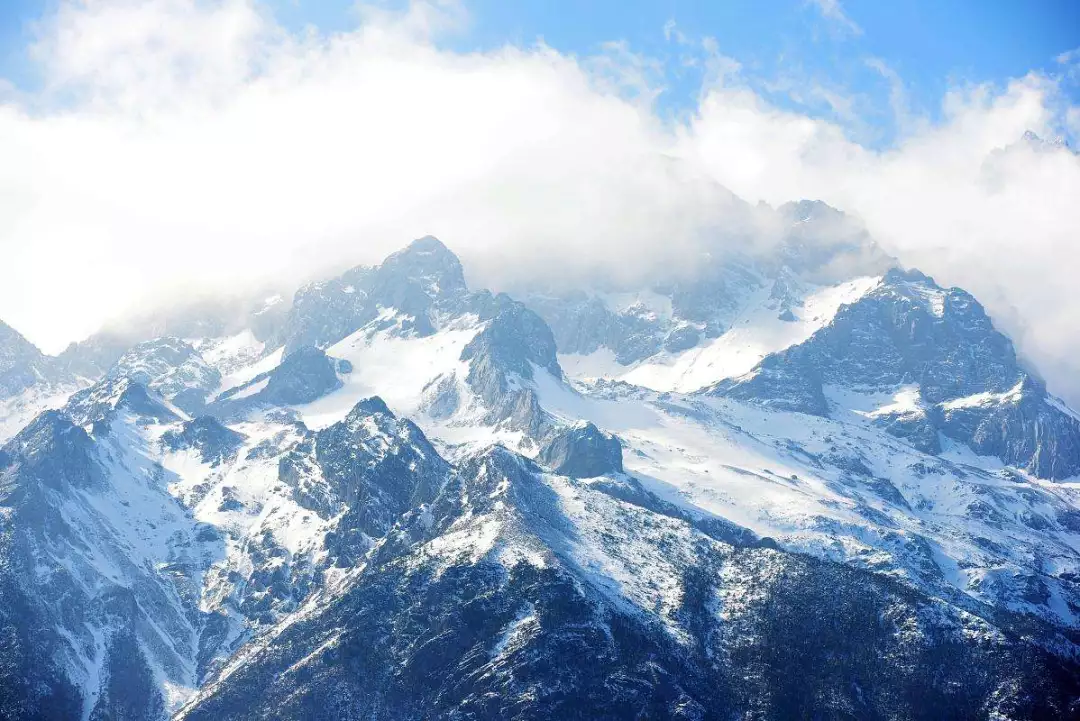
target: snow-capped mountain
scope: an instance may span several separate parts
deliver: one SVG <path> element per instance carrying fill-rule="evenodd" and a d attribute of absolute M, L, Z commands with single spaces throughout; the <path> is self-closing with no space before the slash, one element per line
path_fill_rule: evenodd
<path fill-rule="evenodd" d="M 55 373 L 54 362 L 11 327 L 0 321 L 0 395 L 7 397 L 17 394 L 36 383 L 46 380 Z"/>
<path fill-rule="evenodd" d="M 895 265 L 854 222 L 823 204 L 802 202 L 778 210 L 783 233 L 766 251 L 703 256 L 697 276 L 659 276 L 640 288 L 604 284 L 572 292 L 532 288 L 515 297 L 469 288 L 459 259 L 436 238 L 422 238 L 376 265 L 299 288 L 291 302 L 255 302 L 231 323 L 192 320 L 156 337 L 90 339 L 53 360 L 8 330 L 0 351 L 7 398 L 58 389 L 36 418 L 17 419 L 0 457 L 0 718 L 369 718 L 373 719 L 496 718 L 1080 718 L 1080 416 L 1051 395 L 971 295 Z"/>
<path fill-rule="evenodd" d="M 89 383 L 69 371 L 60 359 L 47 356 L 14 329 L 0 321 L 0 443 L 6 441 L 43 411 L 61 406 L 72 393 Z"/>

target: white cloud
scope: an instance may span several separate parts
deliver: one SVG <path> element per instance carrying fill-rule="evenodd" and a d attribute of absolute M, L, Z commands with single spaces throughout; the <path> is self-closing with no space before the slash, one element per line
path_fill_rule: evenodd
<path fill-rule="evenodd" d="M 433 232 L 461 253 L 476 283 L 500 285 L 535 274 L 575 276 L 601 268 L 630 275 L 687 257 L 686 250 L 732 230 L 733 206 L 715 182 L 754 202 L 816 197 L 861 216 L 884 245 L 910 264 L 975 292 L 1045 371 L 1053 388 L 1080 402 L 1076 235 L 1080 227 L 1080 165 L 1073 155 L 1018 146 L 997 155 L 1029 129 L 1045 134 L 1077 118 L 1050 79 L 1033 75 L 1000 87 L 957 89 L 943 100 L 944 120 L 911 122 L 896 146 L 879 152 L 857 144 L 838 125 L 772 106 L 739 81 L 738 65 L 711 46 L 701 62 L 715 65 L 693 117 L 681 122 L 659 116 L 651 102 L 662 85 L 662 71 L 624 44 L 611 44 L 597 57 L 577 59 L 540 45 L 463 54 L 440 49 L 436 36 L 465 22 L 456 6 L 414 4 L 406 16 L 368 12 L 355 32 L 290 35 L 249 0 L 99 0 L 63 6 L 45 28 L 36 52 L 48 82 L 41 94 L 7 96 L 0 114 L 0 316 L 52 351 L 148 296 L 247 283 L 271 277 L 299 277 L 328 266 L 375 261 L 414 237 Z"/>
<path fill-rule="evenodd" d="M 830 21 L 836 27 L 842 31 L 854 35 L 861 35 L 863 32 L 861 27 L 849 18 L 843 9 L 840 0 L 808 0 L 808 2 L 816 8 L 826 20 Z"/>
<path fill-rule="evenodd" d="M 685 154 L 703 162 L 710 174 L 742 197 L 776 203 L 792 197 L 817 197 L 863 216 L 872 234 L 904 262 L 936 275 L 940 282 L 959 285 L 973 291 L 1045 372 L 1057 390 L 1078 399 L 1080 365 L 1075 327 L 1080 314 L 1080 296 L 1073 291 L 1080 262 L 1077 240 L 1080 224 L 1080 159 L 1065 150 L 1039 152 L 1016 142 L 1026 129 L 1052 135 L 1048 107 L 1055 87 L 1043 78 L 1032 76 L 1013 81 L 1002 93 L 983 86 L 950 94 L 945 101 L 946 121 L 907 137 L 894 149 L 876 153 L 848 141 L 834 125 L 767 107 L 748 91 L 719 88 L 709 95 L 687 136 Z M 994 151 L 1012 145 L 1006 153 Z"/>
<path fill-rule="evenodd" d="M 889 84 L 889 105 L 897 128 L 901 134 L 910 134 L 918 130 L 916 124 L 922 122 L 920 118 L 913 115 L 904 81 L 897 72 L 880 58 L 872 57 L 863 61 L 867 67 L 877 72 Z"/>

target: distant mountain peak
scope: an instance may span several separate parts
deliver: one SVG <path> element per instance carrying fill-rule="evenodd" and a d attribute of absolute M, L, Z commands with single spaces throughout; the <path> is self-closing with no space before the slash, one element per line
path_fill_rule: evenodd
<path fill-rule="evenodd" d="M 36 346 L 11 326 L 0 320 L 0 399 L 16 395 L 36 384 L 55 382 L 63 376 L 55 360 L 41 352 Z"/>
<path fill-rule="evenodd" d="M 1044 138 L 1029 129 L 1025 131 L 1021 138 L 1021 142 L 1038 151 L 1059 149 L 1072 150 L 1066 139 L 1062 136 L 1056 136 L 1049 138 Z"/>
<path fill-rule="evenodd" d="M 425 293 L 434 299 L 454 294 L 464 294 L 467 290 L 463 267 L 459 259 L 448 247 L 435 237 L 430 235 L 413 241 L 403 249 L 388 256 L 376 270 L 377 283 L 385 293 L 393 283 L 419 283 Z"/>
<path fill-rule="evenodd" d="M 778 212 L 784 217 L 794 222 L 798 223 L 827 218 L 841 218 L 846 217 L 845 213 L 821 200 L 803 199 L 784 203 L 778 208 Z"/>
<path fill-rule="evenodd" d="M 426 235 L 413 241 L 406 247 L 405 251 L 420 254 L 439 254 L 454 255 L 446 245 L 436 237 L 432 235 Z"/>

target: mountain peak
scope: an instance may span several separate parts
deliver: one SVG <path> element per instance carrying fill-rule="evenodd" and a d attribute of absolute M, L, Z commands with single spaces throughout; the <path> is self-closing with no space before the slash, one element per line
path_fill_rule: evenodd
<path fill-rule="evenodd" d="M 820 200 L 803 199 L 801 200 L 784 203 L 777 209 L 780 214 L 794 222 L 805 222 L 829 217 L 838 218 L 846 216 L 843 212 Z"/>
<path fill-rule="evenodd" d="M 44 354 L 32 343 L 11 326 L 0 320 L 0 374 L 9 368 L 9 364 L 20 358 L 31 358 L 36 359 L 43 358 Z"/>
<path fill-rule="evenodd" d="M 9 325 L 0 320 L 0 399 L 15 395 L 39 382 L 52 380 L 55 369 L 53 359 L 45 355 L 32 343 Z"/>
<path fill-rule="evenodd" d="M 440 253 L 454 255 L 445 244 L 436 237 L 432 235 L 426 235 L 412 241 L 404 250 L 416 253 Z"/>
<path fill-rule="evenodd" d="M 78 425 L 82 426 L 102 424 L 106 427 L 120 409 L 128 410 L 138 416 L 164 422 L 178 421 L 178 416 L 161 402 L 157 396 L 149 391 L 143 383 L 126 377 L 106 377 L 94 385 L 72 395 L 63 410 L 64 414 Z"/>
<path fill-rule="evenodd" d="M 399 283 L 405 281 L 411 284 L 419 284 L 424 293 L 432 299 L 467 292 L 463 267 L 458 257 L 438 239 L 429 235 L 415 240 L 403 249 L 388 256 L 375 273 L 384 280 L 379 284 L 388 289 L 391 283 Z"/>
<path fill-rule="evenodd" d="M 1053 150 L 1060 148 L 1071 150 L 1069 144 L 1063 137 L 1059 136 L 1047 139 L 1042 137 L 1029 129 L 1024 132 L 1021 141 L 1036 151 Z"/>
<path fill-rule="evenodd" d="M 434 236 L 424 236 L 389 256 L 378 267 L 359 266 L 332 280 L 307 285 L 298 291 L 279 335 L 271 344 L 283 344 L 288 354 L 304 345 L 323 347 L 333 344 L 380 317 L 384 312 L 393 311 L 402 319 L 404 332 L 429 335 L 435 331 L 433 316 L 436 306 L 445 307 L 460 303 L 468 293 L 463 267 L 457 256 Z"/>
<path fill-rule="evenodd" d="M 931 276 L 929 276 L 914 268 L 907 269 L 896 267 L 887 271 L 884 277 L 884 281 L 888 283 L 893 282 L 908 282 L 925 284 L 935 289 L 940 288 Z"/>

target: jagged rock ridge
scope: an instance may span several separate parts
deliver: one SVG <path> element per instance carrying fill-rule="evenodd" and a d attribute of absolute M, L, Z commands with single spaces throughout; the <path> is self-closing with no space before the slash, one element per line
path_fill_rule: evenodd
<path fill-rule="evenodd" d="M 0 584 L 7 602 L 0 618 L 0 717 L 235 718 L 706 718 L 1061 718 L 1077 716 L 1080 557 L 1073 541 L 1080 513 L 1071 483 L 1043 484 L 1037 478 L 1067 478 L 1074 467 L 1075 415 L 1047 393 L 971 296 L 910 271 L 845 281 L 848 262 L 864 270 L 882 260 L 859 232 L 825 242 L 814 224 L 840 222 L 827 207 L 808 202 L 781 209 L 791 226 L 774 258 L 718 262 L 714 278 L 648 292 L 672 302 L 672 326 L 646 302 L 640 309 L 642 346 L 628 360 L 677 359 L 743 335 L 724 318 L 768 320 L 780 340 L 748 374 L 721 380 L 699 393 L 664 392 L 618 380 L 581 381 L 563 370 L 567 337 L 576 351 L 631 348 L 626 334 L 599 341 L 587 324 L 555 330 L 526 303 L 466 287 L 460 262 L 435 238 L 421 239 L 381 264 L 303 288 L 247 366 L 227 365 L 211 353 L 223 340 L 161 338 L 124 350 L 102 379 L 28 426 L 0 450 Z"/>

